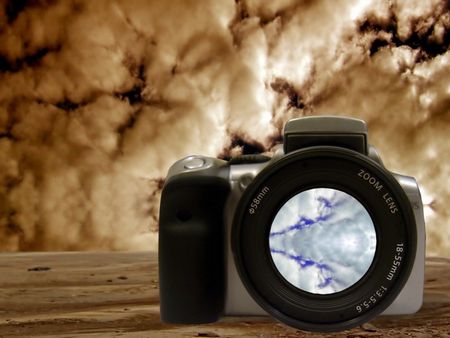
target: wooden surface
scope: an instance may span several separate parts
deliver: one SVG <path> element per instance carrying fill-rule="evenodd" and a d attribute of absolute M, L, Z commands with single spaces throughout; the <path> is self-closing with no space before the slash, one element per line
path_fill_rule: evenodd
<path fill-rule="evenodd" d="M 155 253 L 40 253 L 0 254 L 0 337 L 169 337 L 327 337 L 332 336 L 353 338 L 360 337 L 450 337 L 450 258 L 431 258 L 427 260 L 425 298 L 424 306 L 419 313 L 409 316 L 384 316 L 355 329 L 332 335 L 306 333 L 278 323 L 269 317 L 224 318 L 218 323 L 206 325 L 172 325 L 162 324 L 159 318 L 157 260 Z"/>

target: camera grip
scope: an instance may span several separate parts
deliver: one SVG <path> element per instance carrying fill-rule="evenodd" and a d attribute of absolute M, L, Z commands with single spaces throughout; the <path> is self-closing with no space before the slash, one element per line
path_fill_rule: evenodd
<path fill-rule="evenodd" d="M 229 182 L 224 177 L 203 175 L 181 175 L 172 178 L 164 187 L 161 199 L 159 238 L 160 311 L 162 321 L 173 323 L 207 323 L 216 321 L 224 309 L 225 278 L 224 238 L 225 234 L 223 219 L 224 204 L 229 192 Z"/>

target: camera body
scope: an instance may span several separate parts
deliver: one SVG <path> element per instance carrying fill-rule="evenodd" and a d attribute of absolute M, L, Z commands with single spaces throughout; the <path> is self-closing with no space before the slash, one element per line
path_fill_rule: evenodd
<path fill-rule="evenodd" d="M 375 149 L 367 143 L 367 128 L 363 121 L 345 117 L 322 116 L 291 119 L 285 126 L 283 148 L 279 148 L 271 158 L 263 155 L 242 155 L 228 161 L 202 156 L 189 156 L 176 162 L 170 169 L 162 192 L 160 218 L 159 254 L 161 315 L 162 321 L 176 323 L 204 323 L 216 321 L 223 315 L 271 315 L 290 326 L 313 331 L 334 331 L 353 327 L 369 320 L 379 314 L 408 314 L 416 312 L 422 306 L 425 253 L 425 227 L 420 192 L 414 178 L 388 172 Z"/>

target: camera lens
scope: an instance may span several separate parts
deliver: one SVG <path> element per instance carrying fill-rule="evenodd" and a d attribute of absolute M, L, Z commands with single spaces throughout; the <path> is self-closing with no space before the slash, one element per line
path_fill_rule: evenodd
<path fill-rule="evenodd" d="M 235 264 L 241 280 L 249 293 L 262 308 L 279 320 L 297 328 L 320 331 L 340 330 L 356 326 L 366 322 L 382 312 L 395 300 L 407 281 L 414 263 L 417 241 L 415 218 L 408 197 L 390 172 L 364 155 L 349 149 L 327 146 L 315 146 L 294 151 L 276 160 L 264 168 L 247 187 L 239 201 L 233 220 L 231 232 L 231 243 Z"/>
<path fill-rule="evenodd" d="M 269 241 L 271 256 L 276 267 L 282 276 L 290 283 L 301 290 L 315 294 L 330 294 L 345 290 L 360 280 L 369 269 L 375 256 L 376 244 L 376 234 L 373 222 L 367 210 L 358 200 L 343 191 L 327 188 L 314 188 L 299 193 L 290 198 L 280 209 L 276 215 L 270 228 Z"/>

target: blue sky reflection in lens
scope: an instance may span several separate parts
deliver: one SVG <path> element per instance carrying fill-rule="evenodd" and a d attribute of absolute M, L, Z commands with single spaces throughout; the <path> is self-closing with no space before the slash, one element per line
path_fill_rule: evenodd
<path fill-rule="evenodd" d="M 373 222 L 368 212 L 360 202 L 350 195 L 338 190 L 327 188 L 314 188 L 300 193 L 294 196 L 283 205 L 276 215 L 271 227 L 269 241 L 272 259 L 276 267 L 284 278 L 299 289 L 316 294 L 328 294 L 341 291 L 351 286 L 363 277 L 369 268 L 374 258 L 376 247 L 376 234 Z"/>

